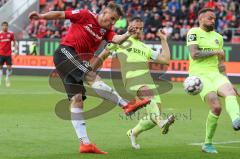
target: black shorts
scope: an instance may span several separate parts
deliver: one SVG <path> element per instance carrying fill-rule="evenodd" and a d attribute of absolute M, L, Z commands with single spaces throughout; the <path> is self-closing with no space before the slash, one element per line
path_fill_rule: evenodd
<path fill-rule="evenodd" d="M 68 96 L 69 101 L 72 97 L 77 94 L 82 94 L 82 98 L 83 100 L 87 99 L 85 94 L 86 90 L 83 83 L 84 77 L 85 74 L 92 70 L 92 69 L 88 61 L 82 61 L 77 54 L 74 48 L 69 46 L 61 45 L 60 45 L 55 52 L 53 59 L 56 69 L 60 77 L 61 78 L 65 88 L 65 90 Z"/>
<path fill-rule="evenodd" d="M 11 56 L 4 56 L 0 55 L 0 65 L 4 65 L 5 61 L 7 65 L 12 65 L 12 60 Z"/>

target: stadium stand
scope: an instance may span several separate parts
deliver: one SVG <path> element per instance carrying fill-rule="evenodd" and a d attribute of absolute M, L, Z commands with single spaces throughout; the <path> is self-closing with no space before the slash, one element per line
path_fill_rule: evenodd
<path fill-rule="evenodd" d="M 144 35 L 143 40 L 157 40 L 156 32 L 159 28 L 163 28 L 167 33 L 171 41 L 184 41 L 187 33 L 188 29 L 198 24 L 197 18 L 197 14 L 200 9 L 204 7 L 214 8 L 217 14 L 216 30 L 223 35 L 225 41 L 230 42 L 240 42 L 240 0 L 198 0 L 160 0 L 116 0 L 115 2 L 122 4 L 126 14 L 126 17 L 122 17 L 122 19 L 117 22 L 114 28 L 117 33 L 121 34 L 126 31 L 128 17 L 137 16 L 143 17 L 145 24 Z M 53 10 L 66 10 L 81 9 L 85 8 L 97 13 L 110 1 L 98 0 L 40 0 L 40 11 L 45 12 Z M 30 38 L 59 38 L 65 35 L 70 23 L 69 21 L 62 21 L 56 20 L 47 22 L 43 20 L 39 21 L 32 21 L 26 29 Z"/>
<path fill-rule="evenodd" d="M 9 0 L 0 0 L 0 7 L 1 7 Z"/>

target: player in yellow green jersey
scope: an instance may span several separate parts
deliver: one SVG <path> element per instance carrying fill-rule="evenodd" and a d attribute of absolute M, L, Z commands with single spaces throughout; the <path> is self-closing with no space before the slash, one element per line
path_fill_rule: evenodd
<path fill-rule="evenodd" d="M 139 134 L 147 130 L 151 129 L 157 125 L 162 129 L 162 133 L 165 134 L 168 132 L 170 125 L 172 125 L 174 121 L 174 116 L 170 115 L 165 121 L 161 116 L 160 110 L 159 108 L 161 101 L 157 87 L 152 79 L 148 65 L 148 61 L 152 60 L 158 63 L 168 64 L 170 60 L 170 52 L 169 47 L 167 41 L 167 36 L 161 30 L 157 34 L 161 40 L 162 49 L 162 53 L 157 52 L 152 50 L 149 46 L 140 41 L 140 39 L 143 33 L 143 28 L 144 24 L 141 18 L 135 17 L 130 20 L 130 26 L 134 26 L 137 30 L 135 34 L 130 37 L 120 45 L 113 44 L 109 43 L 99 56 L 100 58 L 104 59 L 112 52 L 116 53 L 121 65 L 121 70 L 124 86 L 127 92 L 133 96 L 137 96 L 137 98 L 147 98 L 151 99 L 151 103 L 146 106 L 147 116 L 143 117 L 136 126 L 128 131 L 127 134 L 129 136 L 133 148 L 138 149 L 140 148 L 140 145 L 136 143 L 136 139 Z"/>
<path fill-rule="evenodd" d="M 217 153 L 217 149 L 213 146 L 212 141 L 214 135 L 217 127 L 217 123 L 222 110 L 220 100 L 219 102 L 219 97 L 223 97 L 225 101 L 226 110 L 230 116 L 234 130 L 240 130 L 240 118 L 239 105 L 236 98 L 237 92 L 227 77 L 225 73 L 224 59 L 223 42 L 223 38 L 221 35 L 214 31 L 216 17 L 213 9 L 205 8 L 200 10 L 198 16 L 200 27 L 190 29 L 187 35 L 187 44 L 190 54 L 189 58 L 190 60 L 189 72 L 189 76 L 198 76 L 202 80 L 203 84 L 203 89 L 200 94 L 202 100 L 206 102 L 209 106 L 210 110 L 207 118 L 206 125 L 206 135 L 205 142 L 202 147 L 202 152 L 213 153 Z"/>

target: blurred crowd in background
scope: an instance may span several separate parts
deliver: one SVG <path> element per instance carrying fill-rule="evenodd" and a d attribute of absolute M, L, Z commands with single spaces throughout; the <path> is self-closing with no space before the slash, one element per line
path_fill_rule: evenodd
<path fill-rule="evenodd" d="M 231 41 L 233 35 L 238 37 L 240 34 L 240 0 L 115 0 L 115 2 L 122 5 L 126 15 L 116 22 L 114 29 L 117 33 L 121 34 L 125 32 L 128 24 L 128 19 L 134 16 L 138 16 L 143 18 L 145 25 L 144 34 L 142 38 L 144 40 L 158 40 L 156 33 L 159 28 L 163 28 L 171 41 L 185 41 L 186 35 L 190 28 L 198 26 L 197 14 L 200 9 L 204 7 L 214 8 L 216 12 L 216 31 L 222 34 L 225 41 Z M 38 21 L 32 21 L 26 29 L 27 35 L 26 33 L 25 38 L 60 38 L 66 34 L 70 24 L 70 20 L 57 20 L 49 21 L 42 20 Z M 99 13 L 101 9 L 107 5 L 109 1 L 103 0 L 40 0 L 40 12 L 44 13 L 48 11 L 58 10 L 88 9 L 95 13 Z"/>
<path fill-rule="evenodd" d="M 8 0 L 0 0 L 0 7 L 4 5 Z"/>

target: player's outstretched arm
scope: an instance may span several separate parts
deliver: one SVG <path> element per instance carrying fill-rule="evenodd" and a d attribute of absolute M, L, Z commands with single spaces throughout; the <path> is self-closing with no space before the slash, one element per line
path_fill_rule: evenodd
<path fill-rule="evenodd" d="M 91 63 L 93 71 L 95 71 L 102 66 L 103 61 L 108 57 L 111 53 L 109 49 L 105 48 L 98 56 L 94 58 L 93 62 Z"/>
<path fill-rule="evenodd" d="M 162 49 L 162 53 L 160 54 L 159 52 L 157 57 L 156 60 L 153 61 L 164 64 L 169 64 L 170 58 L 170 51 L 167 40 L 167 36 L 162 29 L 160 29 L 157 34 L 161 40 Z"/>
<path fill-rule="evenodd" d="M 126 40 L 132 35 L 136 32 L 136 28 L 132 27 L 134 26 L 129 26 L 128 29 L 129 30 L 125 33 L 121 35 L 114 35 L 112 41 L 112 42 L 116 44 L 120 44 L 124 42 Z"/>
<path fill-rule="evenodd" d="M 224 62 L 224 58 L 222 57 L 218 57 L 219 62 L 218 66 L 219 72 L 227 76 L 226 73 L 226 68 Z"/>
<path fill-rule="evenodd" d="M 194 60 L 208 57 L 216 55 L 222 58 L 224 57 L 224 51 L 222 50 L 209 51 L 205 50 L 200 50 L 198 45 L 196 44 L 191 44 L 193 45 L 189 45 L 188 48 L 191 56 Z"/>
<path fill-rule="evenodd" d="M 226 71 L 226 65 L 225 67 L 224 61 L 225 61 L 223 57 L 219 57 L 218 60 L 219 60 L 219 64 L 218 69 L 219 67 L 219 72 L 226 76 L 227 76 Z M 233 85 L 233 88 L 237 95 L 240 97 L 240 92 L 237 88 L 237 87 Z"/>
<path fill-rule="evenodd" d="M 40 14 L 35 11 L 34 11 L 30 13 L 28 17 L 29 17 L 30 20 L 34 19 L 37 20 L 41 19 L 50 20 L 65 19 L 65 15 L 64 11 L 52 11 L 42 14 Z"/>
<path fill-rule="evenodd" d="M 233 88 L 237 95 L 240 97 L 240 92 L 237 88 L 237 87 L 233 85 Z"/>

